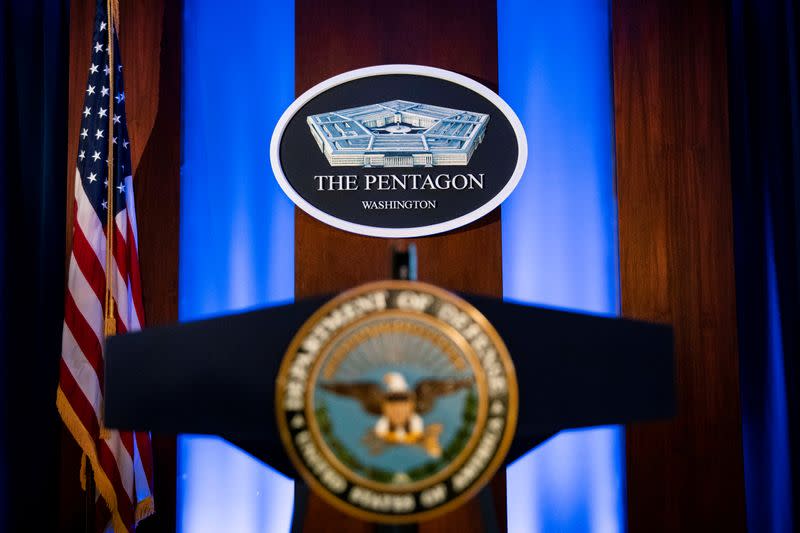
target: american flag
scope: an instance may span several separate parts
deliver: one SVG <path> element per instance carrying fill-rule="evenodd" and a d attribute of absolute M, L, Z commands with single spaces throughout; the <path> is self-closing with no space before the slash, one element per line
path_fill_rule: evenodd
<path fill-rule="evenodd" d="M 73 240 L 69 265 L 57 406 L 63 421 L 84 452 L 80 478 L 85 487 L 85 460 L 91 464 L 98 498 L 106 503 L 96 505 L 99 529 L 120 532 L 133 531 L 137 522 L 153 513 L 151 441 L 148 433 L 121 432 L 104 428 L 102 420 L 104 384 L 104 316 L 106 308 L 106 234 L 109 186 L 113 191 L 113 253 L 110 257 L 112 280 L 110 286 L 117 334 L 140 329 L 143 322 L 143 311 L 139 270 L 136 215 L 134 201 L 129 136 L 125 116 L 125 97 L 121 61 L 116 32 L 112 30 L 105 0 L 97 0 L 89 71 L 78 141 L 78 158 L 75 178 Z M 108 180 L 108 142 L 113 146 L 113 180 Z M 109 61 L 109 31 L 113 31 L 113 63 Z"/>

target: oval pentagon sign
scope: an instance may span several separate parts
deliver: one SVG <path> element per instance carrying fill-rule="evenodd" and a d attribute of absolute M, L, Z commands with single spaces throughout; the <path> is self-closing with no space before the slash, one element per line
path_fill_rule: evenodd
<path fill-rule="evenodd" d="M 413 65 L 384 65 L 355 70 L 331 78 L 306 91 L 284 112 L 273 133 L 270 150 L 271 166 L 282 189 L 299 208 L 320 221 L 349 232 L 378 237 L 415 237 L 448 231 L 477 220 L 501 204 L 515 188 L 523 172 L 527 157 L 527 141 L 517 114 L 494 92 L 470 78 L 442 69 Z"/>

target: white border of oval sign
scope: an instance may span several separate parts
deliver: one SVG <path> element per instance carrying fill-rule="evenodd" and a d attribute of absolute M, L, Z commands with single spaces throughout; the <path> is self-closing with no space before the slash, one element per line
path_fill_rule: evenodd
<path fill-rule="evenodd" d="M 524 171 L 527 159 L 527 139 L 521 123 L 517 116 L 507 103 L 497 94 L 485 86 L 465 76 L 442 69 L 418 65 L 397 64 L 368 67 L 346 72 L 328 79 L 316 85 L 304 93 L 291 104 L 283 114 L 275 127 L 270 143 L 270 157 L 272 169 L 280 186 L 294 204 L 311 216 L 329 225 L 346 231 L 363 235 L 388 238 L 403 238 L 424 236 L 449 231 L 470 223 L 484 216 L 500 205 L 516 187 Z M 509 122 L 515 132 L 518 149 L 516 165 L 511 176 L 503 188 L 491 199 L 472 211 L 447 221 L 425 226 L 394 228 L 371 226 L 353 223 L 333 216 L 314 206 L 297 193 L 284 174 L 279 155 L 280 143 L 286 127 L 295 114 L 310 100 L 330 89 L 347 82 L 362 78 L 395 74 L 425 76 L 448 81 L 475 92 L 496 106 Z"/>

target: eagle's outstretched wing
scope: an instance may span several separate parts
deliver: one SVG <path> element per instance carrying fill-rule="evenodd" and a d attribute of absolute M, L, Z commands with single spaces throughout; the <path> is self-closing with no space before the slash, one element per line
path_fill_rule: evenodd
<path fill-rule="evenodd" d="M 473 383 L 473 378 L 465 378 L 435 379 L 431 378 L 418 381 L 415 388 L 416 400 L 416 412 L 419 414 L 425 414 L 432 410 L 436 400 L 440 396 L 451 394 L 456 392 L 462 389 L 470 387 Z"/>
<path fill-rule="evenodd" d="M 378 383 L 372 382 L 351 382 L 349 383 L 321 383 L 320 386 L 323 389 L 338 395 L 349 397 L 359 401 L 366 412 L 375 415 L 382 415 L 382 406 L 384 394 L 382 388 Z"/>

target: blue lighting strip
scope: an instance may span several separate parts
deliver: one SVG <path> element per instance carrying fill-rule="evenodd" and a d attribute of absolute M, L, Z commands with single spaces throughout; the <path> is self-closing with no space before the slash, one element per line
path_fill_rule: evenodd
<path fill-rule="evenodd" d="M 288 0 L 261 2 L 250 0 L 184 0 L 182 138 L 180 268 L 180 319 L 190 320 L 292 299 L 294 282 L 293 263 L 294 252 L 293 207 L 277 185 L 270 170 L 268 150 L 271 130 L 294 96 L 294 1 Z M 179 440 L 178 479 L 178 531 L 187 533 L 288 531 L 293 503 L 293 483 L 218 437 L 182 436 Z"/>
<path fill-rule="evenodd" d="M 557 2 L 530 2 L 526 0 L 499 0 L 498 7 L 499 63 L 500 94 L 520 116 L 528 137 L 529 155 L 526 174 L 502 209 L 504 294 L 508 299 L 609 315 L 618 313 L 617 221 L 613 159 L 614 148 L 610 42 L 610 6 L 607 0 L 561 0 Z M 561 433 L 508 468 L 508 518 L 510 532 L 616 532 L 625 530 L 624 433 L 619 427 Z"/>

